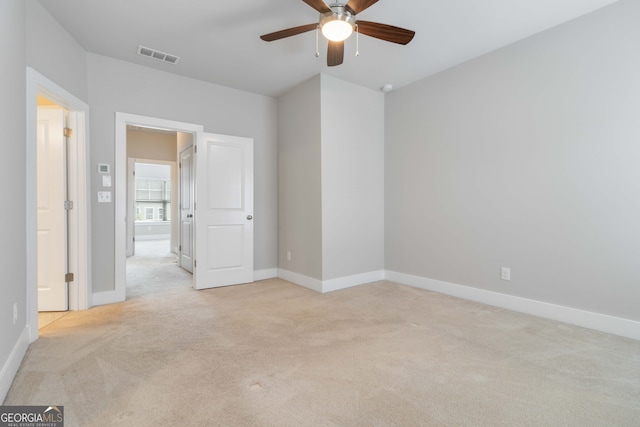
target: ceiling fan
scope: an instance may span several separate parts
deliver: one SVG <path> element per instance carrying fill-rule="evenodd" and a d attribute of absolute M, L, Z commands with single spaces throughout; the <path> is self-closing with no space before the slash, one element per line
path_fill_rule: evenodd
<path fill-rule="evenodd" d="M 260 36 L 262 40 L 270 42 L 314 30 L 320 30 L 328 40 L 327 66 L 336 66 L 343 63 L 344 53 L 344 42 L 352 33 L 354 29 L 359 33 L 386 41 L 399 44 L 406 45 L 413 39 L 415 32 L 413 31 L 381 23 L 358 20 L 355 16 L 374 4 L 379 0 L 350 0 L 346 3 L 335 3 L 328 5 L 322 0 L 302 0 L 320 13 L 319 22 L 286 29 Z"/>

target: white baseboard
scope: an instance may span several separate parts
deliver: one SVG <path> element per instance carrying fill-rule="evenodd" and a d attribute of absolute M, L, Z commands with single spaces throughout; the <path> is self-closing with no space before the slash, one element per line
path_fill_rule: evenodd
<path fill-rule="evenodd" d="M 254 273 L 254 281 L 257 281 L 269 279 L 273 278 L 278 277 L 278 269 L 276 268 L 270 268 L 272 269 L 255 270 Z"/>
<path fill-rule="evenodd" d="M 307 276 L 282 269 L 278 269 L 277 277 L 278 277 L 293 283 L 315 291 L 321 293 L 322 293 L 322 281 L 317 279 L 312 278 Z"/>
<path fill-rule="evenodd" d="M 278 277 L 296 284 L 313 290 L 321 293 L 325 293 L 348 288 L 385 279 L 385 272 L 382 270 L 343 277 L 324 281 L 282 269 L 277 269 Z"/>
<path fill-rule="evenodd" d="M 386 275 L 384 270 L 370 272 L 333 279 L 322 281 L 322 286 L 323 292 L 330 292 L 348 288 L 368 283 L 384 280 Z"/>
<path fill-rule="evenodd" d="M 13 348 L 7 360 L 0 371 L 0 402 L 4 402 L 4 401 L 27 350 L 29 346 L 29 328 L 25 326 L 22 333 Z"/>
<path fill-rule="evenodd" d="M 633 339 L 640 340 L 640 322 L 553 304 L 475 288 L 386 270 L 386 279 L 395 282 L 418 288 L 432 291 L 523 313 L 579 326 Z"/>

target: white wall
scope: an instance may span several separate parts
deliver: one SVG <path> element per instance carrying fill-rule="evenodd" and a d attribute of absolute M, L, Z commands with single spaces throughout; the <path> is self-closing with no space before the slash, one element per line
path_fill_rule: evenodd
<path fill-rule="evenodd" d="M 322 137 L 321 148 L 322 202 L 322 243 L 323 281 L 365 273 L 384 270 L 384 97 L 382 93 L 342 81 L 333 77 L 322 75 L 321 96 Z"/>
<path fill-rule="evenodd" d="M 640 44 L 640 1 L 625 0 L 387 95 L 386 111 L 386 269 L 433 279 L 634 320 L 640 320 L 640 265 L 638 261 L 640 234 L 640 56 L 637 51 Z M 512 281 L 500 281 L 500 267 L 511 267 Z"/>
<path fill-rule="evenodd" d="M 0 224 L 0 234 L 2 241 L 0 248 L 0 270 L 3 276 L 0 286 L 0 403 L 4 399 L 12 380 L 26 349 L 28 336 L 25 332 L 27 325 L 25 315 L 27 311 L 26 270 L 26 217 L 25 213 L 26 201 L 26 177 L 25 173 L 26 155 L 25 147 L 26 135 L 26 70 L 25 37 L 26 20 L 25 3 L 21 0 L 3 0 L 0 4 L 0 86 L 0 115 L 3 129 L 2 148 L 3 153 L 0 157 L 0 170 L 4 185 L 0 186 L 0 199 L 9 202 L 14 209 L 10 211 L 6 211 Z M 13 319 L 14 303 L 18 308 L 18 318 L 15 325 Z"/>
<path fill-rule="evenodd" d="M 384 259 L 384 96 L 380 93 L 321 74 L 298 86 L 279 98 L 278 106 L 279 152 L 279 265 L 282 278 L 319 291 L 328 291 L 383 278 Z M 291 252 L 291 260 L 287 259 L 287 252 Z"/>
<path fill-rule="evenodd" d="M 88 54 L 89 103 L 91 107 L 91 164 L 104 163 L 114 164 L 114 128 L 115 112 L 121 112 L 203 125 L 206 131 L 223 134 L 250 137 L 254 139 L 255 193 L 254 266 L 256 270 L 272 269 L 277 266 L 277 165 L 276 99 L 253 94 L 171 74 L 94 54 Z M 93 264 L 93 292 L 114 290 L 114 204 L 99 204 L 93 199 L 92 212 L 92 238 L 93 260 L 101 260 Z M 92 193 L 99 190 L 94 176 Z M 125 190 L 114 188 L 115 192 Z"/>
<path fill-rule="evenodd" d="M 321 281 L 322 275 L 321 151 L 321 103 L 320 92 L 321 82 L 319 74 L 288 92 L 278 99 L 278 144 L 279 206 L 278 210 L 279 220 L 279 268 Z M 291 261 L 287 260 L 286 253 L 291 252 Z"/>
<path fill-rule="evenodd" d="M 135 237 L 137 242 L 148 240 L 166 240 L 171 238 L 171 224 L 168 222 L 136 221 L 135 226 Z M 167 254 L 169 251 L 169 244 L 167 248 L 168 249 Z"/>
<path fill-rule="evenodd" d="M 63 27 L 35 0 L 25 0 L 27 11 L 27 31 L 26 35 L 27 49 L 27 65 L 31 67 L 86 103 L 88 98 L 86 53 L 79 43 L 69 35 Z"/>

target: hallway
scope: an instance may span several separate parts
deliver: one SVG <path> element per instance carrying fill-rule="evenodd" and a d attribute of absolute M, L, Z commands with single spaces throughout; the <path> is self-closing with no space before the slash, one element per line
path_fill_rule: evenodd
<path fill-rule="evenodd" d="M 135 255 L 127 259 L 127 285 L 126 290 L 127 300 L 138 298 L 143 295 L 157 294 L 172 289 L 187 288 L 192 286 L 192 275 L 177 265 L 177 256 L 170 252 L 169 240 L 147 240 L 135 242 Z"/>

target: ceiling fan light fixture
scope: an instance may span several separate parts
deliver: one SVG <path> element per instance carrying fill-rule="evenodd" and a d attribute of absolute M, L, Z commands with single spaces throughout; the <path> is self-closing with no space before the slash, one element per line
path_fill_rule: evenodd
<path fill-rule="evenodd" d="M 355 24 L 355 16 L 345 10 L 344 7 L 337 7 L 333 5 L 332 12 L 328 12 L 322 15 L 320 22 L 321 31 L 324 37 L 331 41 L 338 42 L 346 40 L 353 32 Z"/>
<path fill-rule="evenodd" d="M 346 21 L 338 20 L 332 20 L 322 25 L 322 35 L 329 40 L 336 42 L 343 41 L 347 39 L 352 34 L 353 30 L 353 26 Z"/>

